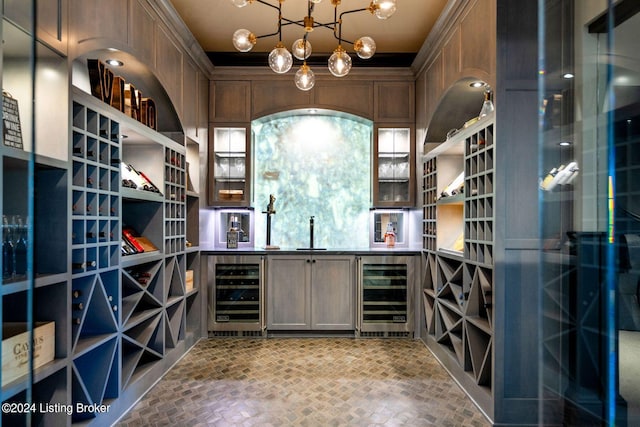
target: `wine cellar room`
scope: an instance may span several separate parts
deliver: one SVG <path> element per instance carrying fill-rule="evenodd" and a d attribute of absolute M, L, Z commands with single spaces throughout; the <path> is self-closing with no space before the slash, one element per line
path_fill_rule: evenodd
<path fill-rule="evenodd" d="M 638 425 L 640 417 L 640 279 L 640 147 L 640 57 L 636 48 L 640 7 L 635 0 L 542 0 L 516 3 L 505 0 L 430 0 L 430 4 L 396 0 L 310 1 L 294 6 L 279 0 L 125 0 L 88 2 L 77 0 L 2 1 L 3 142 L 0 146 L 2 233 L 2 317 L 1 426 L 106 426 L 136 422 L 150 392 L 193 355 L 208 346 L 227 348 L 228 343 L 297 342 L 379 343 L 391 352 L 413 342 L 416 357 L 429 357 L 485 425 Z M 268 63 L 271 38 L 287 38 L 304 34 L 290 72 Z M 418 10 L 424 31 L 415 47 L 389 29 L 395 19 L 410 29 Z M 278 24 L 276 33 L 243 38 L 222 28 L 248 26 L 252 20 Z M 360 14 L 370 36 L 350 42 Z M 337 66 L 335 42 L 354 50 Z M 241 355 L 257 365 L 267 362 L 246 351 Z M 307 424 L 315 414 L 306 413 L 291 425 Z M 300 6 L 306 22 L 288 18 Z M 383 404 L 402 403 L 407 396 L 391 396 Z M 440 406 L 433 410 L 444 417 L 452 409 Z M 402 371 L 402 360 L 383 368 Z"/>

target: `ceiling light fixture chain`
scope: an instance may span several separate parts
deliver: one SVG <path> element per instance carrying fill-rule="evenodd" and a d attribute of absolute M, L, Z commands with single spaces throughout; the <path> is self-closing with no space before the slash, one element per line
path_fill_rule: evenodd
<path fill-rule="evenodd" d="M 315 77 L 306 61 L 312 51 L 312 46 L 308 39 L 309 34 L 316 28 L 325 28 L 331 30 L 338 41 L 338 45 L 330 57 L 328 63 L 329 72 L 337 77 L 344 77 L 350 72 L 352 65 L 351 57 L 342 46 L 343 42 L 352 45 L 356 54 L 363 59 L 369 59 L 374 55 L 376 48 L 375 42 L 371 37 L 365 36 L 361 37 L 354 42 L 342 38 L 342 28 L 344 15 L 362 12 L 369 12 L 380 20 L 388 19 L 396 10 L 396 0 L 371 0 L 367 7 L 344 11 L 338 14 L 338 10 L 341 0 L 329 0 L 334 9 L 334 20 L 330 23 L 317 22 L 313 16 L 314 8 L 323 0 L 307 0 L 307 15 L 300 20 L 294 20 L 284 17 L 282 13 L 282 3 L 286 0 L 278 0 L 278 6 L 273 5 L 266 0 L 229 0 L 236 6 L 240 8 L 255 2 L 272 8 L 278 11 L 277 31 L 273 33 L 257 36 L 247 29 L 240 29 L 235 32 L 232 39 L 235 48 L 241 52 L 249 52 L 259 39 L 278 35 L 278 42 L 269 55 L 269 66 L 274 72 L 282 74 L 288 72 L 293 64 L 293 57 L 304 62 L 295 75 L 295 82 L 297 87 L 302 90 L 308 90 L 312 88 L 315 82 Z M 288 51 L 282 42 L 282 27 L 288 25 L 297 25 L 304 29 L 303 37 L 295 41 L 292 46 L 292 52 Z"/>

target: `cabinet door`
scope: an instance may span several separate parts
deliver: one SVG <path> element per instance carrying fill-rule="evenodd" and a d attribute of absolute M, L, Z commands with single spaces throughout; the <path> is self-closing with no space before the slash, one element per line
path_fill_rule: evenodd
<path fill-rule="evenodd" d="M 413 129 L 409 127 L 388 128 L 384 127 L 377 127 L 374 147 L 373 180 L 373 203 L 375 207 L 410 207 L 414 205 L 414 169 L 415 150 L 413 144 Z"/>
<path fill-rule="evenodd" d="M 311 310 L 312 328 L 319 330 L 354 330 L 354 312 L 353 257 L 313 257 L 312 263 L 311 284 L 312 301 Z"/>
<path fill-rule="evenodd" d="M 311 265 L 309 257 L 303 256 L 295 256 L 273 257 L 268 260 L 267 299 L 267 328 L 274 330 L 303 330 L 310 329 L 311 325 L 310 305 L 311 301 L 310 277 Z"/>
<path fill-rule="evenodd" d="M 210 188 L 208 201 L 210 206 L 250 206 L 249 181 L 251 163 L 249 145 L 249 127 L 214 127 L 210 135 L 211 139 L 209 147 L 209 176 Z"/>

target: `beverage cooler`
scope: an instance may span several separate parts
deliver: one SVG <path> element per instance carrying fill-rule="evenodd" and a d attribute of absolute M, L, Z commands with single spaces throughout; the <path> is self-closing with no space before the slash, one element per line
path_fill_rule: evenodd
<path fill-rule="evenodd" d="M 358 327 L 361 336 L 370 337 L 412 337 L 414 330 L 414 291 L 415 257 L 409 256 L 364 256 L 358 258 Z"/>
<path fill-rule="evenodd" d="M 208 268 L 208 332 L 214 336 L 261 336 L 264 329 L 264 257 L 258 256 L 218 256 L 210 258 Z"/>

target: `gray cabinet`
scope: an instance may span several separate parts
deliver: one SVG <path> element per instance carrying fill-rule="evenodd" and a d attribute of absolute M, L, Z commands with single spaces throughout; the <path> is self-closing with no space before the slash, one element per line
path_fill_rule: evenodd
<path fill-rule="evenodd" d="M 267 328 L 271 330 L 353 330 L 355 325 L 354 282 L 353 256 L 340 255 L 296 255 L 269 256 L 267 271 Z"/>

